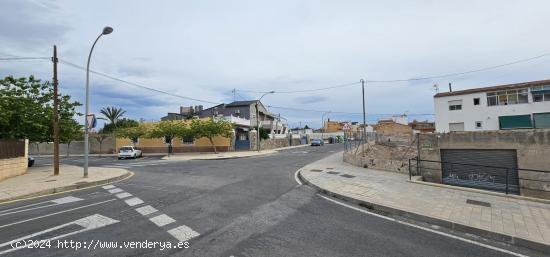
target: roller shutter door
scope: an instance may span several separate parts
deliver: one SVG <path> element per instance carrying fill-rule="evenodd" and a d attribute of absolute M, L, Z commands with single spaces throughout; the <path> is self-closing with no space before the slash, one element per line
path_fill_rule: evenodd
<path fill-rule="evenodd" d="M 506 192 L 506 175 L 508 170 L 508 193 L 513 194 L 519 194 L 519 183 L 517 165 L 517 155 L 516 150 L 482 150 L 460 149 L 441 149 L 442 171 L 442 180 L 444 184 L 454 185 L 501 192 Z"/>

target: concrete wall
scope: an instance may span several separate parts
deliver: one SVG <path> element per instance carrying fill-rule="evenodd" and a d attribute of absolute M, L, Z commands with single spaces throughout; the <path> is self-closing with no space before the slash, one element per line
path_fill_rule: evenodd
<path fill-rule="evenodd" d="M 356 166 L 373 169 L 382 170 L 401 173 L 408 174 L 408 159 L 404 161 L 397 159 L 387 159 L 373 158 L 369 156 L 364 157 L 360 155 L 356 155 L 352 152 L 344 152 L 343 161 Z"/>
<path fill-rule="evenodd" d="M 27 172 L 28 162 L 28 153 L 29 147 L 28 140 L 25 140 L 25 155 L 22 157 L 14 158 L 0 159 L 0 181 L 4 180 L 8 178 L 16 176 L 25 174 Z"/>
<path fill-rule="evenodd" d="M 511 149 L 517 151 L 517 160 L 519 169 L 530 169 L 550 171 L 550 129 L 531 129 L 529 130 L 487 131 L 473 132 L 459 132 L 440 134 L 424 134 L 420 135 L 420 149 L 419 153 L 421 159 L 441 161 L 440 149 Z M 521 195 L 546 198 L 550 200 L 550 173 L 544 173 L 519 170 L 520 186 L 520 191 Z M 441 169 L 438 164 L 432 164 L 432 169 L 422 169 L 422 175 L 426 181 L 436 182 L 441 183 Z M 532 181 L 525 180 L 534 178 L 548 182 Z"/>
<path fill-rule="evenodd" d="M 114 142 L 112 137 L 105 139 L 101 145 L 101 152 L 99 142 L 94 138 L 91 135 L 89 140 L 90 146 L 90 154 L 100 154 L 98 153 L 108 154 L 113 153 L 114 146 Z M 31 156 L 36 155 L 52 155 L 53 153 L 54 143 L 30 143 L 29 146 L 29 153 Z M 66 144 L 60 144 L 60 155 L 65 156 L 67 155 L 67 151 L 69 150 L 69 155 L 80 155 L 84 154 L 84 141 L 74 141 L 69 146 Z"/>

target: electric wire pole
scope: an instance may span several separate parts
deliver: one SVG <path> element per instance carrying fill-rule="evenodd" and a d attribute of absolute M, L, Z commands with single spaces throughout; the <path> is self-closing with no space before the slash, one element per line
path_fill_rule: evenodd
<path fill-rule="evenodd" d="M 54 150 L 53 162 L 54 170 L 54 175 L 59 175 L 59 119 L 58 110 L 59 106 L 58 91 L 57 66 L 58 61 L 57 56 L 57 48 L 54 44 L 52 61 L 53 63 L 53 128 Z"/>
<path fill-rule="evenodd" d="M 361 79 L 360 81 L 362 85 L 362 99 L 363 117 L 363 133 L 362 152 L 362 156 L 365 156 L 364 146 L 366 142 L 366 122 L 365 103 L 365 90 L 364 86 L 365 82 L 364 79 Z"/>

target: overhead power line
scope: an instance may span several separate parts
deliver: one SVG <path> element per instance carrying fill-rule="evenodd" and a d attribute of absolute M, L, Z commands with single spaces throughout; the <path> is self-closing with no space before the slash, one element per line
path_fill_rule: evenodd
<path fill-rule="evenodd" d="M 164 91 L 132 82 L 127 81 L 107 74 L 91 70 L 90 71 L 90 72 L 103 77 L 120 82 L 124 84 L 155 92 L 179 98 L 200 102 L 214 104 L 221 104 L 218 102 L 216 102 L 205 100 L 189 97 L 176 94 Z M 86 68 L 76 64 L 60 59 L 59 62 L 81 70 L 86 71 Z"/>
<path fill-rule="evenodd" d="M 51 60 L 51 57 L 0 57 L 0 61 L 10 61 L 27 60 Z"/>
<path fill-rule="evenodd" d="M 332 111 L 324 110 L 320 110 L 304 109 L 287 107 L 273 106 L 269 105 L 266 107 L 270 108 L 287 110 L 298 111 L 309 112 L 326 113 L 330 112 L 332 114 L 338 114 L 357 115 L 361 115 L 364 113 L 352 112 Z M 367 115 L 387 116 L 394 115 L 403 115 L 401 114 L 394 113 L 392 114 L 387 114 L 389 113 L 383 114 L 379 114 L 367 113 Z M 418 114 L 414 113 L 416 114 L 405 114 L 408 116 L 432 116 L 435 114 Z"/>
<path fill-rule="evenodd" d="M 545 57 L 550 56 L 550 52 L 535 56 L 502 64 L 480 68 L 461 72 L 457 72 L 437 75 L 432 76 L 418 77 L 406 79 L 398 79 L 376 80 L 365 80 L 366 83 L 392 83 L 401 82 L 416 81 L 436 79 L 441 78 L 458 76 L 463 75 L 480 72 L 486 71 L 517 64 L 527 62 Z M 275 90 L 275 93 L 285 94 L 294 93 L 299 93 L 320 91 L 352 86 L 361 84 L 358 82 L 354 82 L 345 84 L 325 87 L 310 89 L 303 90 L 283 91 L 279 91 Z M 266 93 L 271 91 L 269 91 L 238 90 L 238 91 L 254 93 Z"/>

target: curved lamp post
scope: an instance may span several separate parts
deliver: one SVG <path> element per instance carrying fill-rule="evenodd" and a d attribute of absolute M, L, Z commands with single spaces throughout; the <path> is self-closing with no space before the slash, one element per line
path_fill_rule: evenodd
<path fill-rule="evenodd" d="M 263 94 L 256 103 L 255 105 L 256 109 L 256 119 L 257 125 L 256 123 L 257 131 L 257 150 L 259 153 L 260 149 L 260 133 L 259 129 L 260 127 L 259 120 L 259 115 L 258 104 L 261 100 L 262 98 L 268 94 L 272 94 L 276 92 L 275 91 L 271 91 Z"/>
<path fill-rule="evenodd" d="M 324 143 L 324 132 L 326 132 L 324 119 L 325 115 L 329 114 L 332 112 L 330 111 L 326 111 L 328 112 L 324 112 L 322 115 L 322 128 L 321 133 L 322 131 L 321 137 L 321 139 Z"/>
<path fill-rule="evenodd" d="M 86 86 L 85 109 L 85 114 L 86 112 L 85 120 L 85 124 L 84 147 L 84 177 L 87 178 L 88 176 L 88 170 L 89 148 L 89 132 L 88 115 L 90 114 L 89 109 L 90 96 L 89 83 L 89 73 L 90 61 L 93 50 L 100 37 L 104 35 L 107 35 L 113 32 L 113 28 L 108 26 L 103 28 L 102 33 L 97 37 L 92 46 L 90 50 L 87 62 L 86 75 Z"/>

